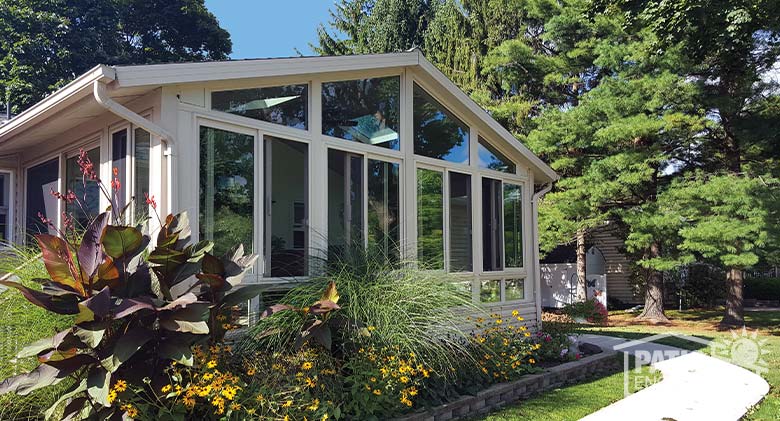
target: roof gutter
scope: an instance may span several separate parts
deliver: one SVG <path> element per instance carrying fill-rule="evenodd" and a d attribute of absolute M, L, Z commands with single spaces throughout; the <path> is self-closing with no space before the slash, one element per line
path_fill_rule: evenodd
<path fill-rule="evenodd" d="M 535 278 L 535 289 L 537 314 L 537 327 L 540 331 L 542 328 L 541 301 L 541 269 L 539 251 L 539 237 L 538 214 L 538 205 L 541 198 L 549 192 L 553 186 L 553 182 L 550 182 L 543 185 L 542 189 L 534 194 L 532 197 L 532 210 L 533 216 L 531 220 L 535 222 L 532 224 L 533 238 L 533 262 L 535 266 L 534 270 Z"/>
<path fill-rule="evenodd" d="M 154 135 L 160 138 L 169 146 L 174 144 L 175 140 L 172 134 L 162 127 L 125 107 L 108 96 L 106 85 L 104 82 L 98 80 L 93 83 L 93 95 L 98 104 L 99 104 L 109 111 L 127 121 L 144 129 Z"/>

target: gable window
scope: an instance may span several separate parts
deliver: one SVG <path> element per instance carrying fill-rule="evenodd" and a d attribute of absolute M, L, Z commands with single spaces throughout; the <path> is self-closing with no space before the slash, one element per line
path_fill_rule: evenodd
<path fill-rule="evenodd" d="M 272 87 L 219 91 L 211 93 L 211 105 L 212 109 L 263 121 L 304 130 L 308 127 L 307 111 L 308 101 L 308 85 L 303 84 Z"/>
<path fill-rule="evenodd" d="M 264 209 L 266 276 L 279 277 L 304 276 L 307 272 L 306 262 L 308 237 L 307 231 L 308 223 L 308 144 L 269 136 L 265 136 L 264 142 L 265 192 L 265 204 Z"/>
<path fill-rule="evenodd" d="M 432 158 L 441 159 L 449 162 L 469 164 L 469 127 L 448 110 L 424 90 L 415 83 L 414 88 L 413 108 L 414 122 L 414 150 L 415 154 Z"/>
<path fill-rule="evenodd" d="M 78 163 L 79 157 L 77 153 L 75 156 L 68 157 L 66 161 L 65 191 L 73 191 L 78 200 L 70 203 L 66 203 L 65 211 L 73 217 L 76 228 L 86 228 L 94 217 L 100 213 L 100 188 L 96 182 L 86 179 L 82 173 Z M 95 148 L 87 151 L 87 156 L 95 166 L 97 168 L 100 162 L 100 148 Z"/>
<path fill-rule="evenodd" d="M 222 255 L 235 245 L 243 244 L 247 251 L 253 250 L 254 214 L 255 197 L 254 192 L 254 136 L 204 126 L 200 127 L 200 200 L 199 219 L 200 239 L 214 241 L 214 255 Z"/>
<path fill-rule="evenodd" d="M 58 219 L 58 201 L 51 193 L 52 190 L 57 191 L 59 178 L 59 159 L 55 158 L 27 169 L 26 176 L 26 235 L 31 236 L 42 233 L 49 233 L 50 229 L 41 220 L 39 214 L 56 223 Z"/>
<path fill-rule="evenodd" d="M 481 168 L 504 172 L 513 174 L 516 172 L 516 168 L 515 164 L 486 141 L 483 138 L 479 137 L 478 142 L 478 149 L 479 167 Z"/>
<path fill-rule="evenodd" d="M 399 116 L 400 76 L 387 77 L 322 83 L 322 131 L 325 135 L 399 151 Z"/>
<path fill-rule="evenodd" d="M 0 241 L 8 241 L 11 235 L 9 215 L 10 199 L 10 174 L 0 172 Z"/>

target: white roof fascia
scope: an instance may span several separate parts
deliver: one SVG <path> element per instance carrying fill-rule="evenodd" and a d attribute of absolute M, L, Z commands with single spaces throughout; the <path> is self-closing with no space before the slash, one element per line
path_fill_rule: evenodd
<path fill-rule="evenodd" d="M 19 130 L 23 130 L 27 128 L 32 121 L 48 117 L 51 112 L 60 107 L 92 93 L 92 86 L 95 81 L 100 81 L 109 82 L 115 80 L 115 73 L 113 68 L 103 65 L 98 65 L 80 76 L 44 99 L 15 117 L 0 127 L 0 144 L 12 136 Z"/>
<path fill-rule="evenodd" d="M 115 66 L 117 74 L 117 83 L 120 88 L 226 80 L 307 74 L 377 69 L 392 67 L 414 66 L 418 64 L 419 54 L 414 50 L 413 52 L 368 55 L 258 59 L 189 63 L 173 63 L 153 65 Z"/>
<path fill-rule="evenodd" d="M 470 111 L 506 141 L 510 146 L 514 148 L 534 166 L 540 170 L 547 179 L 542 181 L 555 181 L 559 179 L 559 175 L 543 161 L 518 140 L 504 127 L 494 119 L 487 112 L 465 93 L 437 68 L 433 64 L 429 62 L 419 50 L 415 50 L 419 58 L 419 66 L 467 107 Z"/>

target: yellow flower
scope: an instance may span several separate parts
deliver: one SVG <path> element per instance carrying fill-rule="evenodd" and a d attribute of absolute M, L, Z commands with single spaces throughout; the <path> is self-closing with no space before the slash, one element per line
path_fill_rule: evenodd
<path fill-rule="evenodd" d="M 519 315 L 519 311 L 517 310 L 513 310 L 512 312 L 512 316 L 517 317 Z"/>
<path fill-rule="evenodd" d="M 374 395 L 380 396 L 382 394 L 381 390 L 377 389 L 374 389 L 373 392 Z"/>
<path fill-rule="evenodd" d="M 235 411 L 240 410 L 241 406 L 241 405 L 237 403 L 234 403 L 230 405 L 230 409 Z"/>
<path fill-rule="evenodd" d="M 285 408 L 288 408 L 292 406 L 293 402 L 293 400 L 288 400 L 281 405 L 281 406 Z"/>
<path fill-rule="evenodd" d="M 169 392 L 172 388 L 172 387 L 169 383 L 161 388 L 161 392 L 164 393 L 165 393 Z"/>
<path fill-rule="evenodd" d="M 215 360 L 211 360 L 207 363 L 207 367 L 211 369 L 211 368 L 215 368 L 217 365 L 217 361 Z"/>
<path fill-rule="evenodd" d="M 254 376 L 256 372 L 255 369 L 251 368 L 247 370 L 246 374 L 250 376 Z"/>
<path fill-rule="evenodd" d="M 399 380 L 402 383 L 407 383 L 409 382 L 409 378 L 405 376 L 401 376 Z"/>
<path fill-rule="evenodd" d="M 529 358 L 529 363 L 531 364 L 535 364 L 536 362 L 532 357 L 530 360 Z"/>
<path fill-rule="evenodd" d="M 320 403 L 319 399 L 314 399 L 314 400 L 311 405 L 306 408 L 310 411 L 317 411 L 317 410 L 319 407 Z"/>
<path fill-rule="evenodd" d="M 499 325 L 503 323 L 503 320 L 501 319 L 497 319 L 496 318 L 495 323 Z"/>
<path fill-rule="evenodd" d="M 301 369 L 306 370 L 310 370 L 313 366 L 313 364 L 314 363 L 306 361 L 308 362 L 305 362 L 301 365 Z"/>
<path fill-rule="evenodd" d="M 306 377 L 305 382 L 306 386 L 310 388 L 312 388 L 316 386 L 316 381 L 312 380 L 312 378 L 308 377 Z"/>
<path fill-rule="evenodd" d="M 321 421 L 327 421 L 329 417 L 327 413 L 323 414 L 323 415 L 321 419 Z"/>
<path fill-rule="evenodd" d="M 205 381 L 209 381 L 215 376 L 211 373 L 205 373 L 204 375 L 203 373 L 202 379 Z"/>
<path fill-rule="evenodd" d="M 410 396 L 416 396 L 418 393 L 418 389 L 417 391 L 416 387 L 412 386 L 413 387 L 409 388 L 409 392 Z"/>
<path fill-rule="evenodd" d="M 184 397 L 182 401 L 186 408 L 191 409 L 195 406 L 196 402 L 194 398 L 190 397 Z"/>
<path fill-rule="evenodd" d="M 374 326 L 369 326 L 366 328 L 370 331 L 373 331 L 377 328 Z"/>
<path fill-rule="evenodd" d="M 529 332 L 525 332 L 524 335 L 525 337 L 529 337 L 531 336 Z"/>
<path fill-rule="evenodd" d="M 109 391 L 107 398 L 109 404 L 112 404 L 115 400 L 117 396 L 117 392 L 114 390 L 110 390 L 112 391 Z"/>
<path fill-rule="evenodd" d="M 114 389 L 118 392 L 124 392 L 127 388 L 127 383 L 125 380 L 119 379 L 121 380 L 117 380 L 114 386 Z"/>

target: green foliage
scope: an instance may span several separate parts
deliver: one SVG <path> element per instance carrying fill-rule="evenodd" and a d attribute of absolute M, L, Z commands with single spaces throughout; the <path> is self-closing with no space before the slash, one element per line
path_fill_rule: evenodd
<path fill-rule="evenodd" d="M 563 308 L 563 312 L 571 318 L 575 320 L 582 319 L 590 323 L 601 325 L 606 323 L 608 319 L 608 313 L 604 305 L 596 299 L 590 299 L 585 301 L 568 304 Z"/>
<path fill-rule="evenodd" d="M 4 94 L 12 103 L 15 114 L 35 103 L 53 90 L 65 85 L 76 76 L 99 64 L 137 64 L 225 59 L 231 51 L 230 35 L 219 26 L 217 20 L 205 7 L 203 0 L 146 1 L 132 0 L 109 0 L 100 2 L 55 0 L 10 0 L 0 2 L 0 85 Z"/>
<path fill-rule="evenodd" d="M 20 358 L 36 356 L 40 364 L 29 373 L 13 376 L 0 383 L 0 394 L 15 392 L 21 396 L 71 377 L 74 383 L 45 414 L 51 418 L 59 402 L 68 402 L 63 417 L 90 416 L 108 417 L 116 411 L 109 396 L 112 377 L 139 378 L 154 378 L 161 363 L 172 360 L 187 365 L 192 364 L 191 346 L 197 342 L 220 340 L 226 329 L 216 318 L 234 305 L 260 292 L 255 288 L 235 289 L 258 256 L 244 256 L 240 246 L 220 259 L 210 255 L 211 243 L 188 244 L 190 232 L 186 215 L 168 216 L 160 229 L 155 248 L 148 254 L 148 264 L 142 254 L 151 239 L 136 227 L 108 225 L 109 214 L 105 213 L 95 218 L 85 232 L 80 244 L 71 244 L 60 237 L 44 234 L 36 236 L 49 279 L 36 279 L 44 288 L 40 291 L 12 281 L 0 281 L 4 285 L 19 290 L 28 301 L 53 313 L 75 316 L 72 326 L 49 338 L 33 342 L 16 355 Z"/>
<path fill-rule="evenodd" d="M 744 295 L 746 299 L 769 300 L 780 300 L 780 278 L 763 277 L 761 278 L 746 278 L 744 286 Z"/>

